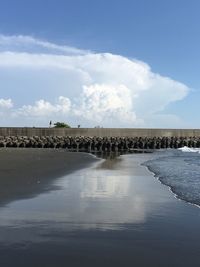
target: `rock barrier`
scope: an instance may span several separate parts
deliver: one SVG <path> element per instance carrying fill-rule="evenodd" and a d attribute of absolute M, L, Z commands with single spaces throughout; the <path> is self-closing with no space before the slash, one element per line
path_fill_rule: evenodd
<path fill-rule="evenodd" d="M 197 148 L 200 148 L 200 137 L 151 137 L 153 138 L 147 137 L 92 137 L 82 136 L 78 137 L 64 136 L 34 136 L 30 137 L 24 136 L 0 136 L 0 147 L 27 148 L 45 148 L 66 149 L 70 151 L 85 151 L 90 152 L 94 151 L 98 152 L 109 151 L 121 151 L 144 150 L 162 149 L 171 148 L 176 149 L 185 146 Z"/>

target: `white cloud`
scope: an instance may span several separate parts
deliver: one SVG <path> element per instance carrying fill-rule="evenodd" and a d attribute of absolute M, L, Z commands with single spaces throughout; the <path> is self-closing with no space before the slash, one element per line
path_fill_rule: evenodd
<path fill-rule="evenodd" d="M 122 85 L 115 86 L 103 84 L 94 84 L 89 86 L 84 86 L 82 95 L 80 99 L 80 106 L 74 110 L 75 114 L 82 116 L 89 121 L 93 121 L 99 124 L 104 121 L 108 121 L 113 122 L 113 120 L 117 121 L 121 121 L 121 123 L 126 124 L 130 124 L 130 123 L 134 124 L 136 120 L 136 116 L 132 109 L 132 99 L 131 92 L 126 86 Z"/>
<path fill-rule="evenodd" d="M 11 99 L 2 99 L 1 97 L 0 102 L 0 109 L 11 109 L 13 107 L 13 103 Z"/>
<path fill-rule="evenodd" d="M 30 36 L 16 35 L 11 36 L 7 36 L 0 34 L 0 51 L 15 51 L 13 52 L 20 51 L 18 52 L 24 51 L 32 53 L 37 51 L 41 52 L 41 49 L 45 49 L 43 50 L 46 54 L 49 50 L 50 53 L 56 53 L 82 55 L 87 53 L 87 51 L 79 49 L 69 46 L 65 46 L 59 45 L 49 42 L 36 39 Z"/>
<path fill-rule="evenodd" d="M 145 63 L 140 61 L 109 53 L 94 53 L 70 47 L 53 44 L 32 38 L 28 36 L 6 36 L 0 35 L 0 74 L 3 85 L 10 88 L 3 95 L 10 99 L 15 91 L 14 103 L 23 103 L 20 107 L 13 109 L 13 113 L 21 120 L 25 117 L 34 117 L 46 119 L 46 117 L 58 118 L 62 115 L 67 120 L 75 124 L 80 123 L 87 126 L 92 126 L 99 124 L 105 127 L 113 126 L 130 127 L 148 125 L 147 118 L 152 117 L 161 118 L 162 125 L 164 116 L 159 116 L 160 112 L 164 112 L 166 107 L 170 104 L 183 99 L 187 94 L 189 89 L 186 85 L 171 79 L 152 72 L 149 66 Z M 25 81 L 27 74 L 30 78 L 26 83 L 27 88 L 21 88 L 22 80 Z M 12 77 L 13 84 L 5 77 Z M 34 101 L 30 101 L 31 95 L 34 96 Z M 159 120 L 155 123 L 159 128 Z M 54 99 L 59 99 L 55 103 Z"/>
<path fill-rule="evenodd" d="M 42 99 L 38 101 L 36 101 L 34 105 L 25 105 L 18 109 L 14 114 L 15 116 L 19 116 L 38 117 L 51 117 L 52 115 L 59 114 L 67 115 L 70 110 L 71 104 L 70 100 L 68 98 L 61 96 L 58 99 L 57 103 L 54 104 L 54 105 L 49 102 Z"/>

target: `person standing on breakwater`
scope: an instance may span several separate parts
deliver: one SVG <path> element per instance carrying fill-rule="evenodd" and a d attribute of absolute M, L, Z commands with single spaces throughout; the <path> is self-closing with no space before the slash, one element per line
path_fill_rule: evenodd
<path fill-rule="evenodd" d="M 49 123 L 49 128 L 51 128 L 52 123 L 51 119 Z"/>

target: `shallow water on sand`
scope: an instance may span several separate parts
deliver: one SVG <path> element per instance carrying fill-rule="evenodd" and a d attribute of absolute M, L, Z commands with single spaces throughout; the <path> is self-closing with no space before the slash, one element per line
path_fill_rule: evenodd
<path fill-rule="evenodd" d="M 151 154 L 134 154 L 117 157 L 111 157 L 92 166 L 62 177 L 54 182 L 56 189 L 39 195 L 33 198 L 15 201 L 0 208 L 0 266 L 44 266 L 143 266 L 200 266 L 200 234 L 199 230 L 200 220 L 200 209 L 175 198 L 168 188 L 160 183 L 153 176 L 141 163 L 152 158 Z"/>

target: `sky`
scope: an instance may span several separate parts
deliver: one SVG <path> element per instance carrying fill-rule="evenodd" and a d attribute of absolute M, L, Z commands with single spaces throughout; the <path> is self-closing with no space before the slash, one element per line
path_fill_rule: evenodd
<path fill-rule="evenodd" d="M 50 122 L 63 121 L 74 127 L 93 127 L 97 126 L 106 127 L 173 128 L 200 128 L 199 116 L 200 84 L 199 76 L 200 64 L 200 1 L 196 0 L 116 0 L 16 0 L 0 0 L 0 126 L 35 126 L 47 127 Z"/>

